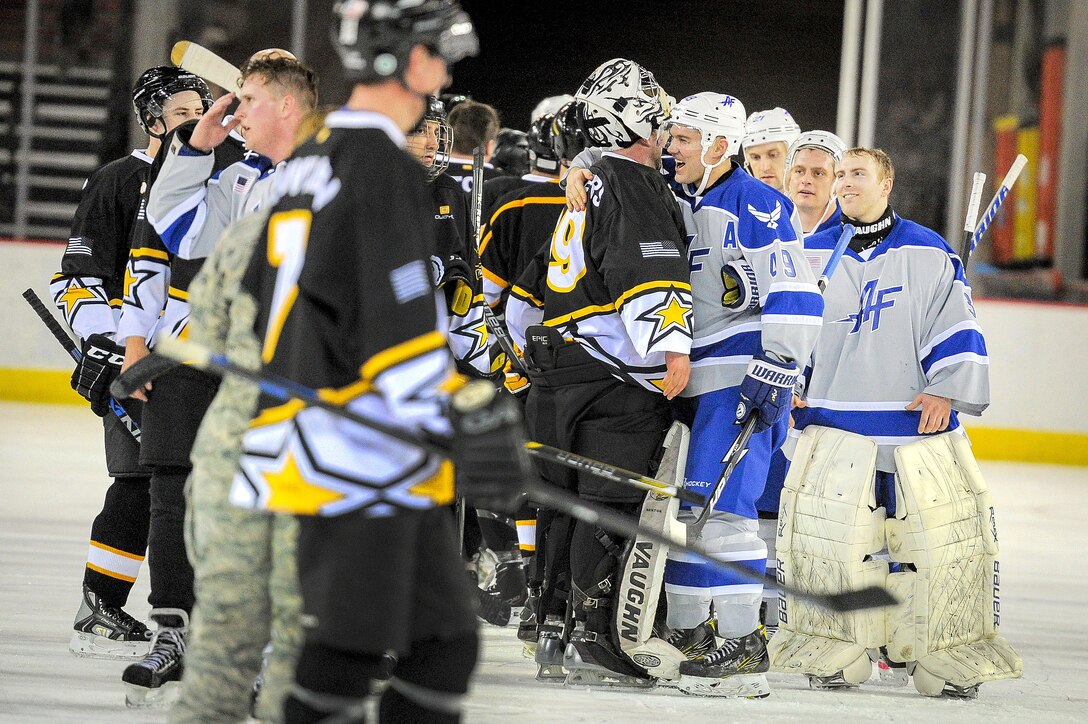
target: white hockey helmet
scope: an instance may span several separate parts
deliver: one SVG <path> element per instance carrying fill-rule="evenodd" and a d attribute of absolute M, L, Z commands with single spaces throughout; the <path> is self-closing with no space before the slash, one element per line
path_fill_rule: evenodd
<path fill-rule="evenodd" d="M 575 101 L 582 109 L 582 126 L 590 145 L 608 148 L 628 148 L 641 139 L 648 139 L 668 118 L 671 107 L 671 99 L 658 84 L 652 73 L 635 62 L 620 57 L 601 64 L 582 84 L 575 96 Z"/>
<path fill-rule="evenodd" d="M 829 154 L 833 159 L 836 170 L 847 148 L 845 143 L 835 134 L 827 131 L 814 130 L 803 133 L 789 146 L 786 157 L 786 166 L 787 172 L 792 168 L 794 159 L 798 151 L 807 148 L 822 150 Z"/>
<path fill-rule="evenodd" d="M 788 146 L 794 142 L 802 131 L 787 110 L 780 107 L 756 112 L 749 116 L 746 123 L 746 131 L 742 144 L 745 147 L 780 141 Z"/>
<path fill-rule="evenodd" d="M 739 99 L 729 95 L 711 92 L 700 92 L 686 97 L 674 105 L 666 127 L 676 124 L 701 131 L 702 162 L 704 166 L 703 178 L 693 195 L 700 195 L 708 182 L 712 170 L 738 152 L 740 142 L 745 133 L 745 108 Z M 728 139 L 728 147 L 724 156 L 712 165 L 707 162 L 706 155 L 717 136 Z"/>
<path fill-rule="evenodd" d="M 563 94 L 544 98 L 533 108 L 531 115 L 531 123 L 546 115 L 554 115 L 557 111 L 568 103 L 574 100 L 574 97 L 569 94 Z"/>

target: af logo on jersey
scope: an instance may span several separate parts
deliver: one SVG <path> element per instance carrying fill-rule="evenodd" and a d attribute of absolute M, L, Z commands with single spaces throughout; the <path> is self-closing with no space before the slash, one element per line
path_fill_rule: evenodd
<path fill-rule="evenodd" d="M 850 334 L 858 333 L 867 322 L 872 322 L 871 331 L 875 332 L 879 328 L 881 312 L 894 306 L 895 302 L 894 295 L 903 290 L 903 285 L 886 287 L 881 289 L 876 288 L 879 280 L 871 280 L 865 284 L 860 297 L 860 311 L 856 313 L 835 321 L 840 322 L 848 322 L 853 324 Z"/>
<path fill-rule="evenodd" d="M 748 211 L 759 221 L 766 224 L 769 229 L 776 230 L 778 225 L 778 221 L 782 212 L 781 202 L 776 201 L 775 208 L 770 212 L 762 212 L 753 207 L 750 203 L 747 207 Z"/>

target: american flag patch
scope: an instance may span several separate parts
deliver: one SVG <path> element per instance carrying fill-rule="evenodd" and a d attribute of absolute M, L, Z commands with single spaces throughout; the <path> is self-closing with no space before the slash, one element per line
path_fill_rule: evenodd
<path fill-rule="evenodd" d="M 67 254 L 72 254 L 92 256 L 92 250 L 82 237 L 71 237 L 68 241 L 66 251 Z"/>
<path fill-rule="evenodd" d="M 654 241 L 650 242 L 640 242 L 639 247 L 644 258 L 680 258 L 680 251 L 672 242 L 662 241 Z"/>
<path fill-rule="evenodd" d="M 398 303 L 404 304 L 431 292 L 431 282 L 427 273 L 427 268 L 422 260 L 415 260 L 395 269 L 390 272 L 390 280 L 394 295 Z"/>
<path fill-rule="evenodd" d="M 233 186 L 233 192 L 236 194 L 244 193 L 247 188 L 253 180 L 253 177 L 243 176 L 239 176 L 236 180 Z"/>

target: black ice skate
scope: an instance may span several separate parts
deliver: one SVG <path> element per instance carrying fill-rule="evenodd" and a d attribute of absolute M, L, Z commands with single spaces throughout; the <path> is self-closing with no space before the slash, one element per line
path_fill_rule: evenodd
<path fill-rule="evenodd" d="M 538 626 L 538 637 L 533 658 L 538 665 L 537 681 L 562 682 L 566 680 L 566 672 L 563 668 L 564 648 L 564 624 L 563 617 L 550 615 L 545 617 L 545 621 Z"/>
<path fill-rule="evenodd" d="M 512 607 L 519 607 L 525 604 L 529 594 L 525 569 L 526 561 L 521 556 L 519 551 L 515 550 L 498 553 L 493 584 L 488 589 L 492 594 L 497 594 Z"/>
<path fill-rule="evenodd" d="M 761 628 L 743 637 L 728 639 L 718 648 L 694 660 L 681 663 L 679 689 L 689 695 L 755 698 L 762 698 L 771 694 L 766 677 L 769 666 L 765 635 Z"/>
<path fill-rule="evenodd" d="M 70 653 L 82 657 L 112 659 L 138 659 L 146 655 L 150 649 L 151 633 L 145 625 L 120 608 L 102 602 L 97 594 L 84 585 L 82 589 L 82 600 L 74 622 L 74 631 L 69 646 Z"/>
<path fill-rule="evenodd" d="M 665 638 L 667 642 L 685 654 L 689 660 L 694 660 L 712 651 L 716 646 L 716 622 L 713 617 L 692 629 L 672 629 Z"/>
<path fill-rule="evenodd" d="M 166 609 L 169 613 L 166 623 L 179 625 L 160 625 L 151 643 L 150 652 L 145 658 L 126 667 L 122 675 L 126 693 L 126 706 L 130 708 L 163 708 L 172 704 L 176 699 L 183 672 L 183 659 L 188 621 L 185 611 Z"/>
<path fill-rule="evenodd" d="M 598 640 L 597 634 L 586 631 L 584 622 L 577 621 L 563 655 L 563 667 L 567 672 L 565 684 L 571 687 L 615 687 L 644 689 L 653 687 L 657 680 L 629 665 L 624 665 L 620 660 L 618 655 L 610 651 L 607 644 Z"/>

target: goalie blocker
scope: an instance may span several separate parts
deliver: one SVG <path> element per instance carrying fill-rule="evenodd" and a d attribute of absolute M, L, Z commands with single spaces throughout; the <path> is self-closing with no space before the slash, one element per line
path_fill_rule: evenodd
<path fill-rule="evenodd" d="M 965 437 L 954 431 L 897 447 L 895 452 L 897 517 L 887 521 L 877 504 L 874 485 L 876 444 L 861 435 L 813 425 L 802 433 L 783 491 L 777 544 L 779 580 L 803 589 L 828 593 L 843 588 L 885 583 L 902 603 L 889 608 L 838 614 L 822 610 L 787 595 L 780 602 L 780 629 L 768 646 L 773 670 L 806 674 L 826 685 L 855 686 L 868 679 L 872 667 L 866 650 L 885 646 L 890 660 L 906 663 L 917 690 L 923 694 L 974 697 L 980 683 L 1022 676 L 1022 660 L 1000 632 L 998 541 L 993 503 Z M 900 572 L 888 574 L 888 563 L 870 557 L 882 549 L 886 539 L 892 560 L 905 564 Z"/>

